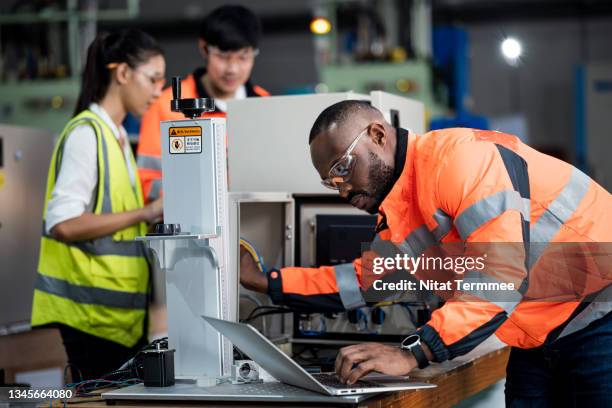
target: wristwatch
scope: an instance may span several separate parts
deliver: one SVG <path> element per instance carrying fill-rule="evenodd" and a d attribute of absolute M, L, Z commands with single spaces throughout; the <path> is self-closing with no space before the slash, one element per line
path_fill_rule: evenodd
<path fill-rule="evenodd" d="M 419 334 L 414 334 L 405 338 L 402 342 L 400 346 L 401 349 L 410 351 L 414 356 L 418 364 L 418 369 L 423 369 L 429 365 L 429 361 L 421 345 L 421 340 Z"/>

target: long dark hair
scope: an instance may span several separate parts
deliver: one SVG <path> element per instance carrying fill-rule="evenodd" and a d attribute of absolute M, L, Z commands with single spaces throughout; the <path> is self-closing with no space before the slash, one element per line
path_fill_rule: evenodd
<path fill-rule="evenodd" d="M 100 101 L 106 95 L 111 79 L 109 64 L 118 63 L 127 63 L 132 69 L 145 62 L 152 56 L 163 55 L 163 51 L 154 38 L 142 31 L 135 29 L 126 29 L 110 33 L 99 33 L 88 48 L 86 64 L 82 75 L 81 88 L 74 114 L 75 116 L 89 107 L 91 103 Z"/>

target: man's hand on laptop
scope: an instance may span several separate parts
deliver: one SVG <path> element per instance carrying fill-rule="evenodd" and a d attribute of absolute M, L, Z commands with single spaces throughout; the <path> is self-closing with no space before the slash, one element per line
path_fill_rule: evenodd
<path fill-rule="evenodd" d="M 252 255 L 242 246 L 240 246 L 240 282 L 247 289 L 263 293 L 267 292 L 268 286 L 267 278 L 259 269 Z"/>
<path fill-rule="evenodd" d="M 374 371 L 389 375 L 405 375 L 418 366 L 416 359 L 411 353 L 404 351 L 397 347 L 376 343 L 365 343 L 348 346 L 340 349 L 335 362 L 335 371 L 341 381 L 350 385 L 354 383 L 362 377 L 371 372 Z"/>

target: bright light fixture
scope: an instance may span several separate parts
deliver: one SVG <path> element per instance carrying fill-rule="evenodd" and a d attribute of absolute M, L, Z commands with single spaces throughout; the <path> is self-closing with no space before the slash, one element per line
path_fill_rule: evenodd
<path fill-rule="evenodd" d="M 311 21 L 310 25 L 310 29 L 313 34 L 321 35 L 329 33 L 331 30 L 331 25 L 330 21 L 326 18 L 322 17 L 316 17 Z"/>
<path fill-rule="evenodd" d="M 504 40 L 501 45 L 501 49 L 502 53 L 506 59 L 513 61 L 517 60 L 521 56 L 522 52 L 522 46 L 520 42 L 514 38 L 509 37 Z"/>

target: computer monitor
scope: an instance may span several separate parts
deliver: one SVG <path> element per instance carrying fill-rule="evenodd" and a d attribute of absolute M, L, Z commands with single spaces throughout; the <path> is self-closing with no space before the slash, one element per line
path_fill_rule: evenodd
<path fill-rule="evenodd" d="M 316 215 L 316 260 L 317 266 L 328 265 L 334 265 L 351 262 L 361 255 L 362 244 L 371 242 L 374 239 L 377 220 L 377 216 L 365 215 Z"/>

